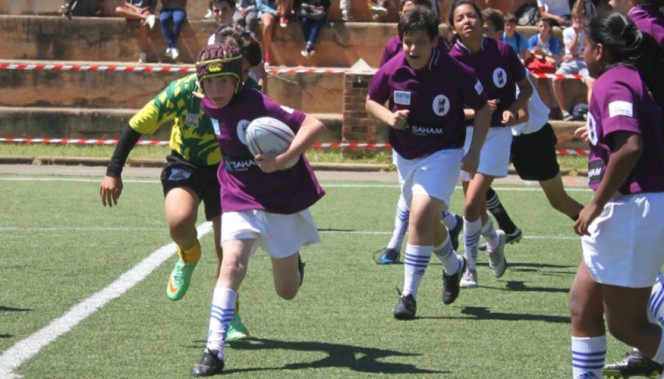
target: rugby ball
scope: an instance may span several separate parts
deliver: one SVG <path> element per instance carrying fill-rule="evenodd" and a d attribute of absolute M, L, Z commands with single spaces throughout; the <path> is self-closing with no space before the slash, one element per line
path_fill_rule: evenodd
<path fill-rule="evenodd" d="M 247 145 L 252 155 L 265 154 L 277 155 L 286 151 L 294 139 L 294 132 L 284 123 L 277 119 L 269 117 L 262 117 L 253 120 L 247 127 L 245 138 Z M 299 156 L 285 165 L 283 169 L 287 169 L 293 167 L 299 159 Z"/>

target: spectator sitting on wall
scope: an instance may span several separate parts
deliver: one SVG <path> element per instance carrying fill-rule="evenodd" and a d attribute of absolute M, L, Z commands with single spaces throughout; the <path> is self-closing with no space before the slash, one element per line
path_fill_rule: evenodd
<path fill-rule="evenodd" d="M 139 27 L 139 45 L 140 51 L 138 63 L 147 63 L 147 57 L 149 30 L 154 27 L 156 20 L 154 12 L 156 4 L 156 0 L 125 0 L 124 6 L 120 6 L 115 9 L 116 15 L 123 17 L 128 20 L 140 20 L 141 24 Z"/>
<path fill-rule="evenodd" d="M 504 29 L 502 36 L 502 40 L 510 45 L 518 54 L 521 59 L 524 60 L 528 57 L 528 41 L 523 35 L 516 31 L 517 21 L 516 17 L 512 14 L 508 14 L 505 18 Z"/>
<path fill-rule="evenodd" d="M 565 45 L 565 53 L 562 57 L 562 61 L 556 73 L 565 75 L 580 74 L 584 76 L 588 76 L 588 71 L 583 56 L 585 44 L 585 33 L 582 24 L 582 17 L 574 10 L 572 14 L 572 25 L 563 30 L 563 41 Z M 566 121 L 572 120 L 573 116 L 568 111 L 565 107 L 565 97 L 563 89 L 563 81 L 566 79 L 557 77 L 552 79 L 553 92 L 561 113 L 562 119 Z"/>
<path fill-rule="evenodd" d="M 174 60 L 179 57 L 179 51 L 177 48 L 177 42 L 183 25 L 187 18 L 187 14 L 186 10 L 187 0 L 162 0 L 162 8 L 159 15 L 162 31 L 167 43 L 167 48 L 165 52 L 166 56 Z"/>
<path fill-rule="evenodd" d="M 567 26 L 571 23 L 570 14 L 571 13 L 569 1 L 567 0 L 537 0 L 537 2 L 541 19 L 548 19 L 552 20 L 552 25 L 562 27 Z"/>
<path fill-rule="evenodd" d="M 233 18 L 234 22 L 244 27 L 246 32 L 252 32 L 256 30 L 256 26 L 258 22 L 258 9 L 256 4 L 256 0 L 241 0 Z"/>
<path fill-rule="evenodd" d="M 300 54 L 305 57 L 312 57 L 315 53 L 315 43 L 318 38 L 320 31 L 325 24 L 327 19 L 327 15 L 330 5 L 331 5 L 330 0 L 309 0 L 303 2 L 300 8 L 300 17 L 304 40 L 306 45 Z"/>

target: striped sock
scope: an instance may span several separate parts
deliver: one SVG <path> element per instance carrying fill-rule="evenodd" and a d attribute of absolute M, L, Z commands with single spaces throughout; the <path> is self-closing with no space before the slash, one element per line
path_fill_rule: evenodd
<path fill-rule="evenodd" d="M 499 228 L 503 230 L 507 235 L 514 233 L 516 230 L 516 226 L 513 222 L 501 203 L 499 198 L 496 192 L 490 187 L 487 193 L 486 198 L 486 205 L 487 209 L 493 216 L 497 221 L 499 225 Z"/>
<path fill-rule="evenodd" d="M 422 278 L 424 275 L 432 254 L 433 246 L 422 246 L 407 244 L 404 259 L 404 284 L 402 294 L 405 296 L 410 294 L 416 297 Z"/>
<path fill-rule="evenodd" d="M 573 379 L 598 378 L 602 378 L 607 346 L 606 336 L 583 338 L 572 336 L 572 355 Z"/>
<path fill-rule="evenodd" d="M 402 194 L 398 201 L 396 213 L 393 233 L 391 238 L 387 246 L 388 249 L 393 249 L 400 252 L 405 234 L 407 230 L 408 226 L 410 211 L 406 202 Z"/>
<path fill-rule="evenodd" d="M 655 284 L 652 288 L 651 295 L 648 304 L 648 318 L 651 323 L 658 323 L 664 326 L 664 275 L 660 273 Z"/>
<path fill-rule="evenodd" d="M 235 313 L 237 294 L 235 291 L 229 288 L 217 287 L 214 292 L 212 301 L 210 319 L 208 337 L 206 348 L 211 351 L 214 350 L 218 351 L 218 359 L 224 359 L 224 348 L 227 331 Z"/>
<path fill-rule="evenodd" d="M 434 247 L 433 252 L 443 264 L 446 275 L 449 275 L 459 271 L 462 265 L 461 260 L 453 249 L 449 235 L 447 235 L 446 239 L 440 246 Z"/>
<path fill-rule="evenodd" d="M 493 222 L 491 218 L 487 215 L 487 223 L 482 226 L 481 234 L 486 240 L 489 245 L 491 250 L 495 249 L 499 245 L 500 241 L 498 236 L 494 228 Z"/>
<path fill-rule="evenodd" d="M 453 230 L 457 225 L 457 221 L 456 216 L 454 213 L 447 211 L 443 211 L 441 214 L 441 218 L 443 223 L 448 230 Z"/>
<path fill-rule="evenodd" d="M 476 270 L 476 265 L 478 246 L 482 226 L 481 217 L 477 220 L 473 221 L 468 221 L 464 216 L 464 244 L 465 248 L 464 255 L 467 260 L 467 266 L 468 270 Z"/>

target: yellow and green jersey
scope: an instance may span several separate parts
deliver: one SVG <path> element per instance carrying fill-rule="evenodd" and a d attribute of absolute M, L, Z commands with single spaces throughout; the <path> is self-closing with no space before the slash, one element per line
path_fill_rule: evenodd
<path fill-rule="evenodd" d="M 170 137 L 169 147 L 187 160 L 197 165 L 206 166 L 217 165 L 221 160 L 221 155 L 210 120 L 202 111 L 200 105 L 200 99 L 193 95 L 193 91 L 198 91 L 195 73 L 183 78 L 173 81 L 152 100 L 143 107 L 129 122 L 132 129 L 141 134 L 151 134 L 172 120 L 173 124 Z"/>

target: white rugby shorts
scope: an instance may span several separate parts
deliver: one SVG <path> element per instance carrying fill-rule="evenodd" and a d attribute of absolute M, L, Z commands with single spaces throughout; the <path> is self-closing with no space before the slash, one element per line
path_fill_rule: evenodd
<path fill-rule="evenodd" d="M 647 193 L 630 195 L 617 195 L 606 204 L 602 212 L 589 227 L 590 236 L 582 236 L 582 242 L 584 262 L 593 280 L 599 283 L 631 288 L 639 288 L 650 287 L 654 284 L 664 262 L 664 222 L 660 219 L 664 213 L 664 193 Z"/>
<path fill-rule="evenodd" d="M 488 132 L 484 144 L 481 149 L 479 165 L 477 172 L 488 176 L 499 177 L 503 177 L 507 176 L 510 159 L 510 153 L 512 138 L 512 134 L 509 127 L 491 127 Z M 473 127 L 466 127 L 466 138 L 464 148 L 464 155 L 469 150 L 473 135 Z M 472 178 L 473 174 L 462 170 L 460 180 L 468 183 Z"/>
<path fill-rule="evenodd" d="M 297 213 L 287 215 L 271 213 L 260 210 L 252 210 L 236 212 L 226 212 L 222 214 L 221 242 L 232 240 L 253 239 L 257 241 L 257 246 L 262 248 L 272 257 L 278 259 L 286 258 L 298 252 L 302 246 L 319 243 L 320 237 L 310 211 L 306 209 Z"/>
<path fill-rule="evenodd" d="M 394 154 L 402 193 L 407 204 L 411 204 L 412 198 L 414 194 L 425 195 L 441 200 L 449 207 L 451 196 L 458 181 L 463 150 L 460 148 L 455 149 L 450 149 L 440 150 L 425 157 L 407 160 L 396 153 Z"/>

